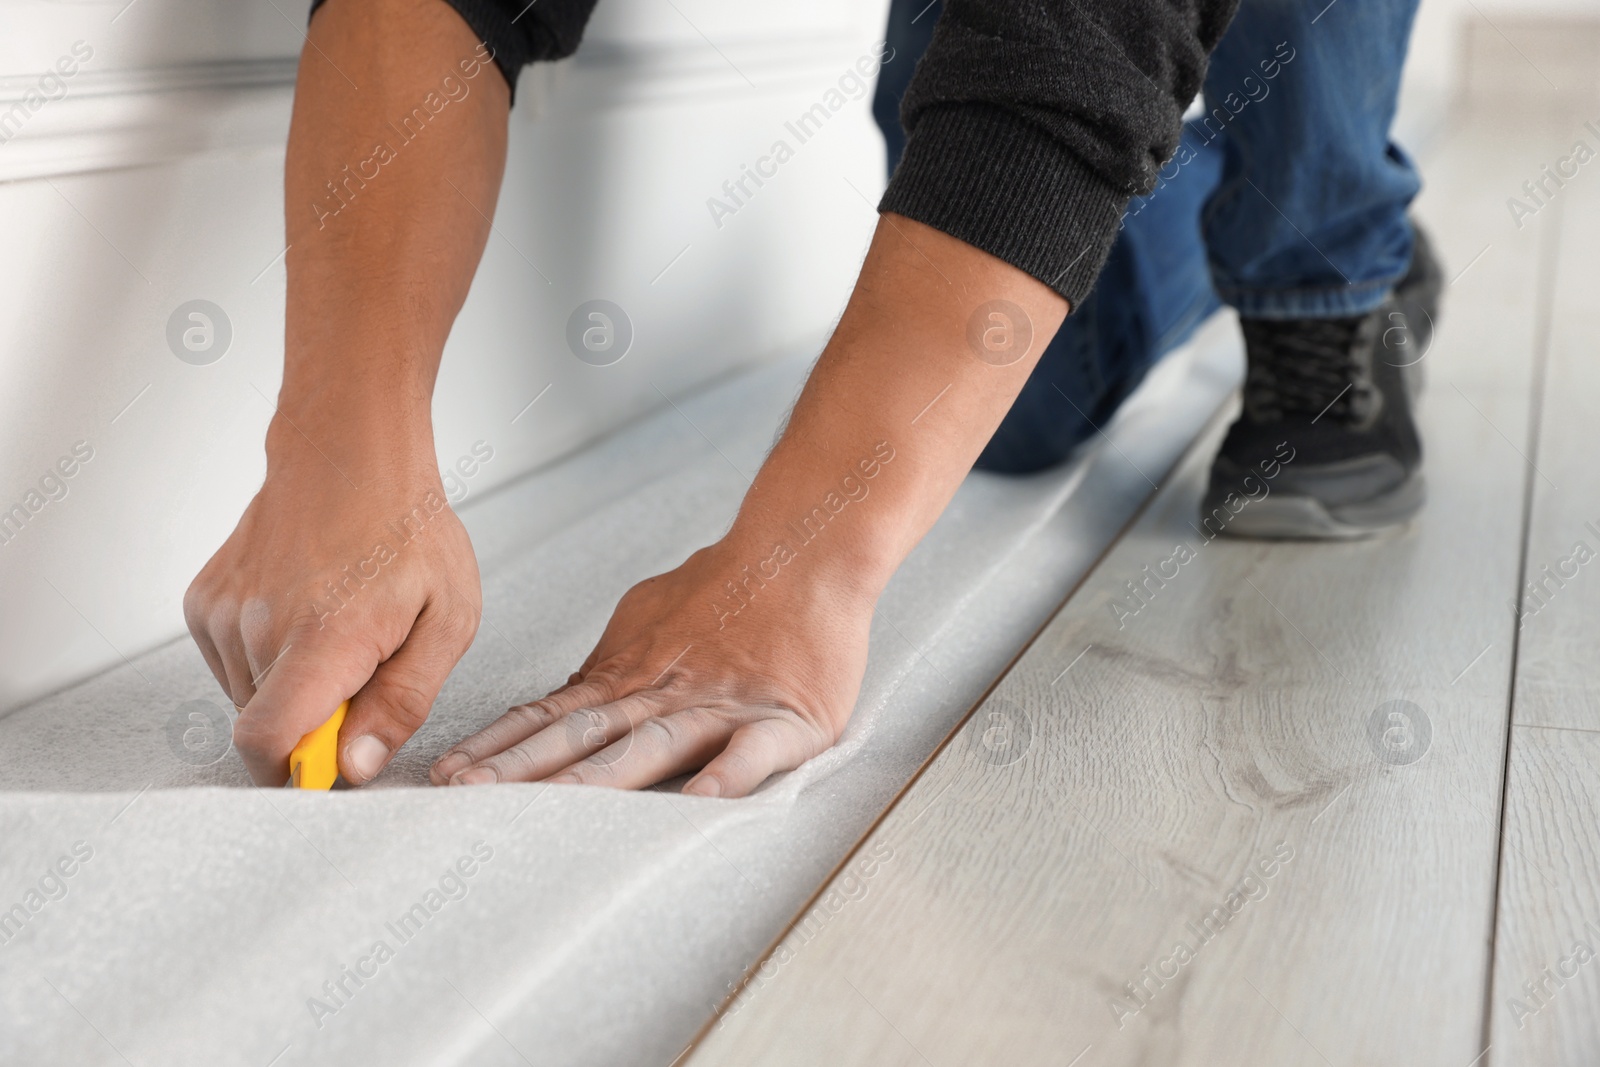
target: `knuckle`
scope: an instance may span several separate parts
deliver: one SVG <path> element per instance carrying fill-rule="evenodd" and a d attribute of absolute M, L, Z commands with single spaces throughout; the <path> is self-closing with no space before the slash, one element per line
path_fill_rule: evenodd
<path fill-rule="evenodd" d="M 243 757 L 265 758 L 274 754 L 281 740 L 276 731 L 271 729 L 254 717 L 241 715 L 234 724 L 233 733 L 233 745 Z"/>
<path fill-rule="evenodd" d="M 598 754 L 572 766 L 567 772 L 577 779 L 582 784 L 608 785 L 617 779 L 616 759 L 604 759 Z"/>
<path fill-rule="evenodd" d="M 219 593 L 196 594 L 192 602 L 186 594 L 184 606 L 186 621 L 191 631 L 207 633 L 213 635 L 224 635 L 238 628 L 239 606 L 229 597 Z"/>
<path fill-rule="evenodd" d="M 494 768 L 503 780 L 529 780 L 537 771 L 537 760 L 525 742 L 511 747 L 481 762 Z"/>
<path fill-rule="evenodd" d="M 460 602 L 458 597 L 443 601 L 440 611 L 439 627 L 448 642 L 461 649 L 469 647 L 478 632 L 481 613 L 476 610 L 468 610 Z"/>
<path fill-rule="evenodd" d="M 389 717 L 405 727 L 414 730 L 422 725 L 431 709 L 433 699 L 431 687 L 427 687 L 412 678 L 402 677 L 385 681 L 382 695 Z"/>
<path fill-rule="evenodd" d="M 246 644 L 260 651 L 271 645 L 282 618 L 281 612 L 275 610 L 266 598 L 258 596 L 250 596 L 233 602 L 228 605 L 229 614 L 233 624 Z"/>
<path fill-rule="evenodd" d="M 207 592 L 201 588 L 201 578 L 197 577 L 187 588 L 182 600 L 182 608 L 187 626 L 193 632 L 203 628 L 208 598 Z"/>
<path fill-rule="evenodd" d="M 838 736 L 825 719 L 811 717 L 799 711 L 778 720 L 766 720 L 760 732 L 761 743 L 764 749 L 778 755 L 789 769 L 826 751 Z"/>
<path fill-rule="evenodd" d="M 639 602 L 649 598 L 652 594 L 656 578 L 647 578 L 629 588 L 619 599 L 618 609 L 638 606 Z"/>
<path fill-rule="evenodd" d="M 718 760 L 718 767 L 714 773 L 725 786 L 735 782 L 749 782 L 755 775 L 755 767 L 747 751 L 740 749 L 725 749 Z"/>
<path fill-rule="evenodd" d="M 677 745 L 683 738 L 681 725 L 665 718 L 651 717 L 638 724 L 633 731 L 640 740 L 658 748 L 669 749 Z"/>
<path fill-rule="evenodd" d="M 627 672 L 625 668 L 614 662 L 608 662 L 591 670 L 585 675 L 584 682 L 588 686 L 589 700 L 593 703 L 607 703 L 618 698 L 625 685 Z"/>
<path fill-rule="evenodd" d="M 837 738 L 842 728 L 833 726 L 827 716 L 817 715 L 809 715 L 803 712 L 797 712 L 790 721 L 790 729 L 798 731 L 802 739 L 802 747 L 805 753 L 804 759 L 811 759 L 826 751 Z M 773 737 L 773 741 L 776 745 L 780 739 Z"/>
<path fill-rule="evenodd" d="M 605 747 L 610 736 L 609 721 L 604 713 L 592 708 L 584 708 L 573 712 L 564 718 L 564 727 L 572 752 L 581 755 L 592 754 Z"/>
<path fill-rule="evenodd" d="M 506 717 L 519 727 L 526 727 L 533 731 L 543 730 L 562 716 L 543 700 L 529 704 L 518 705 L 507 710 Z"/>
<path fill-rule="evenodd" d="M 284 631 L 286 640 L 303 644 L 317 639 L 319 634 L 338 640 L 338 635 L 344 631 L 340 628 L 348 622 L 340 617 L 346 613 L 334 614 L 327 618 L 319 617 L 311 606 L 295 609 L 284 622 Z"/>
<path fill-rule="evenodd" d="M 842 731 L 842 724 L 835 724 L 833 718 L 824 711 L 802 701 L 786 699 L 775 706 L 773 715 L 750 725 L 763 745 L 779 750 L 792 749 L 796 737 L 806 760 L 828 749 Z"/>

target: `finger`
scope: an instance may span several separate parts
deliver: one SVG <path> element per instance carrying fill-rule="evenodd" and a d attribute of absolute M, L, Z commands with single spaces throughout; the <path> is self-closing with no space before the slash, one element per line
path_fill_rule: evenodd
<path fill-rule="evenodd" d="M 362 688 L 378 666 L 378 653 L 372 643 L 334 634 L 330 631 L 314 631 L 318 636 L 297 635 L 290 650 L 262 680 L 261 686 L 242 710 L 234 727 L 234 742 L 253 780 L 259 785 L 280 786 L 289 778 L 288 754 L 303 735 L 327 720 L 340 704 Z"/>
<path fill-rule="evenodd" d="M 642 789 L 703 766 L 724 747 L 727 725 L 700 709 L 692 708 L 665 716 L 649 718 L 639 724 L 626 736 L 550 778 L 550 782 L 601 785 L 624 789 Z"/>
<path fill-rule="evenodd" d="M 681 791 L 688 795 L 732 798 L 746 796 L 774 773 L 791 770 L 826 748 L 828 743 L 807 726 L 792 718 L 771 718 L 742 726 L 734 732 L 723 751 L 709 762 Z"/>
<path fill-rule="evenodd" d="M 212 634 L 209 616 L 192 590 L 185 596 L 183 607 L 186 625 L 202 655 L 217 681 L 237 707 L 243 706 L 235 689 L 235 681 L 230 675 L 228 664 Z"/>
<path fill-rule="evenodd" d="M 237 612 L 236 618 L 230 619 L 228 631 L 218 635 L 217 641 L 225 660 L 231 663 L 239 656 L 246 674 L 235 682 L 235 703 L 239 708 L 245 706 L 265 678 L 292 646 L 285 643 L 281 636 L 281 620 L 275 620 L 272 612 L 264 600 L 252 598 Z"/>
<path fill-rule="evenodd" d="M 225 663 L 206 629 L 194 621 L 186 619 L 192 637 L 218 684 L 231 698 L 232 692 L 227 673 Z"/>
<path fill-rule="evenodd" d="M 419 614 L 401 646 L 379 666 L 352 699 L 339 739 L 339 769 L 347 781 L 358 786 L 375 777 L 426 719 L 448 675 L 470 645 L 476 629 L 471 618 L 441 602 L 431 599 Z"/>
<path fill-rule="evenodd" d="M 584 676 L 582 672 L 573 672 L 565 682 L 550 691 L 544 699 L 549 699 L 557 696 L 563 693 L 579 684 L 584 680 Z"/>
<path fill-rule="evenodd" d="M 495 782 L 520 782 L 541 780 L 627 736 L 634 727 L 652 717 L 668 714 L 675 709 L 665 705 L 663 696 L 659 691 L 650 690 L 629 695 L 608 703 L 575 709 L 516 745 L 481 760 L 450 777 L 451 785 L 474 785 Z"/>
<path fill-rule="evenodd" d="M 239 708 L 246 706 L 254 694 L 256 688 L 252 680 L 251 659 L 243 637 L 235 624 L 213 631 L 213 640 L 221 656 L 228 679 L 228 688 L 235 706 Z"/>
<path fill-rule="evenodd" d="M 472 765 L 511 748 L 580 708 L 604 704 L 612 699 L 610 683 L 604 680 L 574 682 L 569 683 L 539 700 L 511 708 L 491 725 L 459 742 L 436 761 L 430 771 L 430 780 L 437 785 L 446 784 L 454 776 Z"/>

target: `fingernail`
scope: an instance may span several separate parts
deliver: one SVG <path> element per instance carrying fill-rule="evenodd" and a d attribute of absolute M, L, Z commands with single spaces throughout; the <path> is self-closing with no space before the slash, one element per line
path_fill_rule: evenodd
<path fill-rule="evenodd" d="M 695 795 L 710 797 L 721 797 L 722 787 L 720 781 L 712 776 L 705 778 L 697 779 L 685 787 L 685 792 Z"/>
<path fill-rule="evenodd" d="M 470 765 L 471 759 L 466 753 L 452 751 L 443 756 L 434 764 L 433 769 L 440 779 L 448 781 L 452 775 Z"/>
<path fill-rule="evenodd" d="M 494 768 L 485 766 L 475 766 L 459 772 L 450 779 L 450 785 L 474 785 L 493 784 L 498 782 L 498 775 Z"/>
<path fill-rule="evenodd" d="M 386 745 L 373 735 L 362 735 L 350 743 L 346 750 L 346 762 L 356 777 L 356 784 L 362 784 L 374 777 L 381 771 L 390 754 Z"/>

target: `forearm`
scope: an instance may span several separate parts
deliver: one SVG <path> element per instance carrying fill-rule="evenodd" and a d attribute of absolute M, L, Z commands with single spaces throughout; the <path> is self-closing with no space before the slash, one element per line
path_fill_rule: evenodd
<path fill-rule="evenodd" d="M 461 18 L 440 0 L 329 0 L 312 19 L 298 75 L 285 178 L 288 284 L 283 385 L 268 440 L 269 474 L 321 453 L 358 481 L 394 465 L 432 465 L 431 395 L 445 340 L 465 297 L 485 243 L 504 166 L 509 89 Z"/>
<path fill-rule="evenodd" d="M 1068 309 L 1065 300 L 1024 272 L 956 239 L 903 217 L 884 215 L 846 311 L 798 400 L 785 432 L 757 476 L 727 539 L 758 573 L 770 577 L 776 567 L 758 568 L 783 544 L 795 559 L 773 561 L 871 599 L 937 519 L 1013 401 Z M 982 331 L 1011 327 L 1013 342 L 1031 331 L 1031 343 L 1009 349 L 982 348 Z M 989 320 L 994 301 L 1006 301 L 1026 317 L 1020 321 Z M 976 314 L 982 319 L 978 332 L 969 329 Z"/>
<path fill-rule="evenodd" d="M 645 579 L 626 593 L 592 653 L 570 684 L 505 716 L 455 747 L 433 767 L 432 781 L 457 785 L 539 780 L 644 787 L 693 770 L 685 794 L 742 797 L 775 772 L 794 768 L 838 740 L 859 694 L 876 600 L 894 570 L 935 521 L 1008 408 L 1067 310 L 1066 301 L 1028 274 L 950 236 L 900 217 L 884 215 L 841 321 L 797 402 L 787 428 L 756 477 L 727 536 L 668 573 Z M 976 311 L 990 336 L 969 330 Z M 1020 326 L 1032 343 L 1009 344 Z"/>
<path fill-rule="evenodd" d="M 875 594 L 940 513 L 1012 403 L 1068 308 L 1091 288 L 1114 240 L 1128 196 L 1149 190 L 1178 140 L 1182 112 L 1201 84 L 1207 60 L 1238 0 L 1082 4 L 1017 0 L 949 0 L 904 99 L 907 148 L 881 204 L 882 218 L 851 303 L 801 397 L 787 431 L 757 478 L 728 539 L 745 555 L 775 541 L 832 493 L 827 551 L 812 551 L 801 569 L 838 570 L 835 586 Z M 997 299 L 1015 304 L 1034 338 L 1026 354 L 1004 365 L 974 350 L 970 322 L 983 304 Z M 879 441 L 895 452 L 892 469 L 867 478 Z M 844 477 L 854 477 L 856 498 L 837 508 Z M 820 538 L 795 530 L 808 549 Z"/>

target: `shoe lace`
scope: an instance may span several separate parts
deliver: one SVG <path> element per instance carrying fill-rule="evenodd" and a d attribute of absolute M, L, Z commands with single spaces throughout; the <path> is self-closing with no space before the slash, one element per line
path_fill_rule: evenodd
<path fill-rule="evenodd" d="M 1373 413 L 1379 393 L 1357 353 L 1357 336 L 1366 317 L 1351 318 L 1280 320 L 1246 319 L 1243 324 L 1248 355 L 1248 367 L 1243 398 L 1246 411 L 1255 421 L 1278 421 L 1291 414 L 1307 414 L 1315 418 L 1327 417 L 1342 423 L 1362 423 Z"/>

